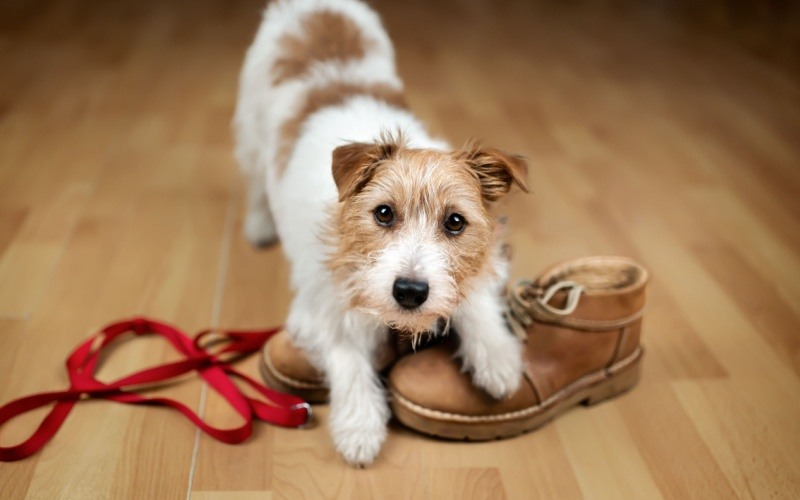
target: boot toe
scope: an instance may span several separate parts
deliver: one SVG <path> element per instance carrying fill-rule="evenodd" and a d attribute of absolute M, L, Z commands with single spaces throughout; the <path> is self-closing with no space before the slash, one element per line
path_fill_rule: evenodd
<path fill-rule="evenodd" d="M 505 413 L 536 404 L 535 396 L 524 382 L 518 390 L 506 399 L 497 400 L 481 389 L 474 386 L 470 374 L 461 371 L 459 361 L 453 359 L 453 349 L 445 346 L 439 346 L 402 358 L 394 367 L 389 375 L 389 387 L 395 398 L 403 400 L 421 410 L 451 415 L 453 418 L 494 415 Z"/>
<path fill-rule="evenodd" d="M 260 367 L 262 377 L 269 386 L 277 390 L 297 395 L 312 403 L 318 403 L 328 401 L 328 392 L 323 376 L 310 362 L 305 353 L 294 345 L 286 331 L 282 331 L 275 335 L 264 345 Z"/>

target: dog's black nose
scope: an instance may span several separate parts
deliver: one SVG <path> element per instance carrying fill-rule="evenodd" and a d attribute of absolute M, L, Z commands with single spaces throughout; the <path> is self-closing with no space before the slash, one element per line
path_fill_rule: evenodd
<path fill-rule="evenodd" d="M 413 309 L 418 307 L 426 301 L 429 291 L 429 286 L 427 282 L 416 281 L 403 278 L 397 278 L 393 285 L 393 296 L 400 306 L 406 309 Z"/>

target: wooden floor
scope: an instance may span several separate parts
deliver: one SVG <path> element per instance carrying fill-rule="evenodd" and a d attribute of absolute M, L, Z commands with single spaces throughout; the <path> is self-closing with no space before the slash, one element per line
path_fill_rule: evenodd
<path fill-rule="evenodd" d="M 0 466 L 1 498 L 179 498 L 212 499 L 281 497 L 408 498 L 797 498 L 800 494 L 800 59 L 797 10 L 791 3 L 706 2 L 713 7 L 687 8 L 696 2 L 546 2 L 509 1 L 383 2 L 377 4 L 397 45 L 398 60 L 413 108 L 436 132 L 458 143 L 471 136 L 530 157 L 532 195 L 516 195 L 503 209 L 510 217 L 514 277 L 532 277 L 550 262 L 590 254 L 625 254 L 640 260 L 653 272 L 644 335 L 647 352 L 642 383 L 630 394 L 600 407 L 576 409 L 539 431 L 507 441 L 473 444 L 432 441 L 394 425 L 380 459 L 368 470 L 349 469 L 335 452 L 326 431 L 326 408 L 319 407 L 322 425 L 310 430 L 283 430 L 260 424 L 253 439 L 241 446 L 222 445 L 198 434 L 188 422 L 165 410 L 92 402 L 79 405 L 51 444 L 30 459 Z M 288 307 L 287 267 L 279 248 L 253 251 L 240 236 L 242 194 L 229 130 L 240 63 L 259 20 L 261 1 L 17 1 L 3 2 L 0 15 L 0 401 L 67 385 L 63 359 L 94 327 L 143 312 L 194 330 L 210 325 L 245 328 L 281 324 Z M 110 376 L 171 358 L 170 350 L 156 340 L 127 343 L 105 362 L 102 375 Z M 221 425 L 239 420 L 196 380 L 165 390 Z M 3 427 L 0 445 L 16 443 L 36 427 L 42 411 Z M 256 374 L 253 358 L 243 368 Z"/>

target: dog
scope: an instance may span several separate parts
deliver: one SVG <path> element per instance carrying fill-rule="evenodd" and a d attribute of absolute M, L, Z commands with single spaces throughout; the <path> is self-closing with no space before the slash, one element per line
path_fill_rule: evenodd
<path fill-rule="evenodd" d="M 325 375 L 330 389 L 330 431 L 335 447 L 348 463 L 362 467 L 374 461 L 385 439 L 390 411 L 376 369 L 377 357 L 392 328 L 412 335 L 445 333 L 451 324 L 461 340 L 458 355 L 475 384 L 500 399 L 516 391 L 522 375 L 521 343 L 504 325 L 502 292 L 508 272 L 498 223 L 488 210 L 515 185 L 527 192 L 527 165 L 522 157 L 474 144 L 456 151 L 444 141 L 433 137 L 407 107 L 395 65 L 393 48 L 377 14 L 360 0 L 278 0 L 269 4 L 242 68 L 234 125 L 237 159 L 248 180 L 244 234 L 252 244 L 263 247 L 280 239 L 291 266 L 291 285 L 295 294 L 285 326 L 295 343 Z"/>

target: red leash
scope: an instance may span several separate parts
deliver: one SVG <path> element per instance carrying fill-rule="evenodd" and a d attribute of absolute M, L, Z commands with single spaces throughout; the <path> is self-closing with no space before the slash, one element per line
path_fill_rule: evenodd
<path fill-rule="evenodd" d="M 30 438 L 16 446 L 0 447 L 0 461 L 15 461 L 28 457 L 43 447 L 56 433 L 72 409 L 84 397 L 115 401 L 120 403 L 165 406 L 179 411 L 207 434 L 216 439 L 231 444 L 240 443 L 250 437 L 255 419 L 286 427 L 300 427 L 307 423 L 311 416 L 310 406 L 300 398 L 272 390 L 233 368 L 231 362 L 259 350 L 268 339 L 277 332 L 278 328 L 259 331 L 201 331 L 193 339 L 173 326 L 146 317 L 111 323 L 77 347 L 68 358 L 66 364 L 70 385 L 67 390 L 29 395 L 10 402 L 0 408 L 0 426 L 15 417 L 39 407 L 55 404 Z M 194 370 L 197 371 L 206 382 L 228 401 L 235 411 L 245 419 L 245 423 L 238 428 L 222 429 L 211 426 L 184 404 L 167 398 L 150 398 L 139 395 L 130 387 L 170 380 Z M 116 339 L 128 333 L 136 335 L 155 334 L 167 339 L 185 359 L 145 369 L 107 383 L 97 380 L 94 374 L 102 350 Z M 264 400 L 254 399 L 246 395 L 233 383 L 232 378 L 239 378 L 263 396 Z M 200 342 L 213 333 L 216 338 L 205 347 Z M 212 354 L 207 347 L 218 347 Z"/>

